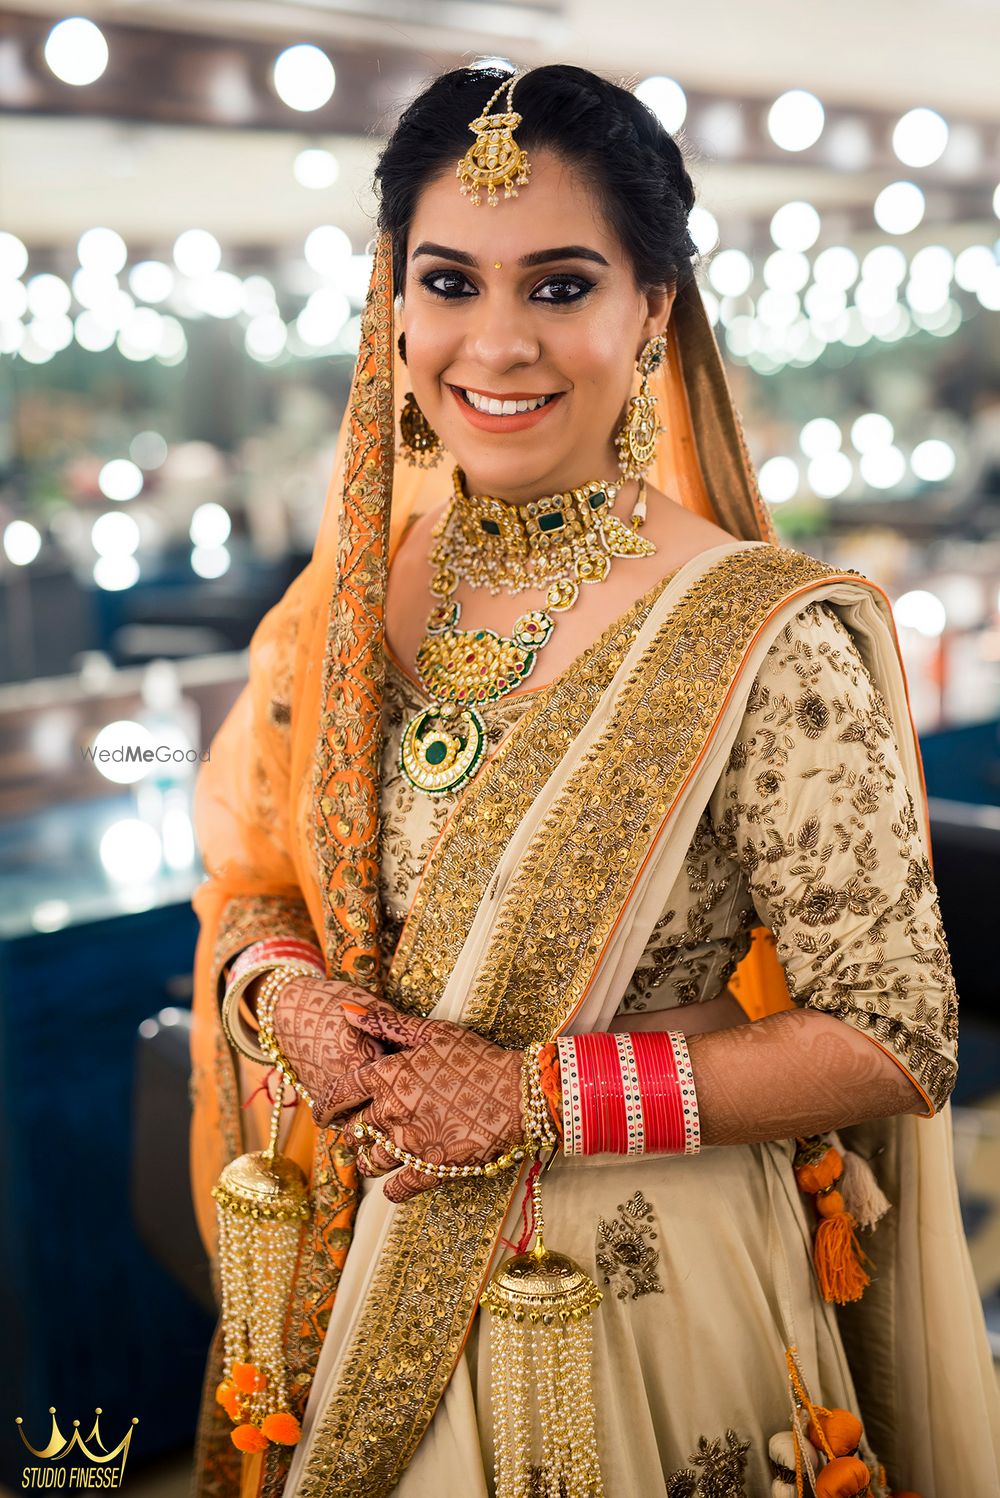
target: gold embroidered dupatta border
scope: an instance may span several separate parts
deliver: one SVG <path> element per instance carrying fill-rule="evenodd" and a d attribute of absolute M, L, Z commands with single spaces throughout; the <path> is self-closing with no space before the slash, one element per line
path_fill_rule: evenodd
<path fill-rule="evenodd" d="M 759 544 L 709 565 L 679 599 L 618 692 L 613 712 L 532 837 L 501 901 L 463 1020 L 503 1044 L 515 1046 L 560 1032 L 578 1010 L 650 851 L 668 824 L 672 808 L 710 741 L 750 646 L 767 620 L 790 597 L 835 578 L 865 581 L 797 552 Z M 375 1498 L 392 1492 L 432 1417 L 460 1355 L 514 1190 L 508 1181 L 482 1179 L 445 1185 L 395 1210 L 337 1371 L 333 1392 L 320 1416 L 294 1498 Z M 512 735 L 504 771 L 530 770 L 530 735 Z M 441 895 L 451 886 L 444 853 L 435 869 Z M 417 949 L 429 930 L 415 940 L 410 961 L 431 959 Z M 457 922 L 469 919 L 463 906 L 454 910 Z"/>
<path fill-rule="evenodd" d="M 395 951 L 386 982 L 386 997 L 416 1013 L 430 1014 L 461 951 L 476 912 L 509 839 L 575 737 L 583 730 L 660 593 L 676 576 L 673 572 L 661 579 L 587 650 L 574 668 L 541 690 L 458 800 L 425 865 Z"/>

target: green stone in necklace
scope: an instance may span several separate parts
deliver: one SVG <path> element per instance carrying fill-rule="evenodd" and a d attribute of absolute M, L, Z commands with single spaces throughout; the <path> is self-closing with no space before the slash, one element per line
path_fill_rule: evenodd
<path fill-rule="evenodd" d="M 577 600 L 581 583 L 599 583 L 609 574 L 611 558 L 650 555 L 656 548 L 610 512 L 610 503 L 618 493 L 616 485 L 593 483 L 519 507 L 486 497 L 467 496 L 459 469 L 455 470 L 453 501 L 435 530 L 431 591 L 441 600 L 431 611 L 416 659 L 418 678 L 435 703 L 414 716 L 405 726 L 400 747 L 399 768 L 413 788 L 434 796 L 454 791 L 475 773 L 486 751 L 486 725 L 479 708 L 516 690 L 533 669 L 538 651 L 549 641 L 555 622 L 550 612 L 564 612 Z M 516 620 L 509 637 L 488 629 L 459 630 L 460 604 L 452 596 L 463 577 L 473 585 L 513 594 L 533 585 L 546 587 L 546 609 L 527 611 Z"/>

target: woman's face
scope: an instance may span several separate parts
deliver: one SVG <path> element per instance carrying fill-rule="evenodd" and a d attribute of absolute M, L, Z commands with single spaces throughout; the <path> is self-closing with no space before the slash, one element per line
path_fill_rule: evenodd
<path fill-rule="evenodd" d="M 618 469 L 613 440 L 623 418 L 638 354 L 646 339 L 665 328 L 672 296 L 666 291 L 648 295 L 638 290 L 625 251 L 603 221 L 597 199 L 570 166 L 548 150 L 531 151 L 531 182 L 514 198 L 472 207 L 451 170 L 430 182 L 419 197 L 408 239 L 403 312 L 409 382 L 425 416 L 466 474 L 471 490 L 519 503 L 593 480 L 612 478 Z"/>

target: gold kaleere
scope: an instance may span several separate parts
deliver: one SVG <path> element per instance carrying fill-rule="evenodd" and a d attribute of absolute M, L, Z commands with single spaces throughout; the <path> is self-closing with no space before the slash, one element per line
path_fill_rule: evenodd
<path fill-rule="evenodd" d="M 592 1372 L 592 1313 L 604 1296 L 581 1265 L 545 1245 L 538 1169 L 531 1184 L 534 1213 L 534 1242 L 530 1249 L 505 1260 L 493 1275 L 480 1302 L 491 1314 L 491 1375 L 497 1498 L 603 1498 L 604 1491 L 598 1455 Z"/>
<path fill-rule="evenodd" d="M 271 1442 L 294 1446 L 301 1436 L 299 1422 L 289 1409 L 282 1331 L 302 1230 L 312 1213 L 306 1177 L 296 1162 L 276 1150 L 285 1080 L 280 1072 L 267 1149 L 239 1156 L 225 1167 L 211 1193 L 217 1202 L 224 1344 L 224 1376 L 217 1388 L 216 1399 L 235 1424 L 230 1437 L 241 1452 L 264 1451 Z"/>
<path fill-rule="evenodd" d="M 522 116 L 513 110 L 512 101 L 514 87 L 517 80 L 516 76 L 498 87 L 487 102 L 482 111 L 469 125 L 476 137 L 473 144 L 456 165 L 456 175 L 460 180 L 460 193 L 469 195 L 473 206 L 479 206 L 481 188 L 486 187 L 488 206 L 497 206 L 497 186 L 503 186 L 505 199 L 518 196 L 518 187 L 527 185 L 531 169 L 528 157 L 514 139 L 513 132 L 522 122 Z M 506 111 L 490 113 L 492 106 L 506 88 Z"/>

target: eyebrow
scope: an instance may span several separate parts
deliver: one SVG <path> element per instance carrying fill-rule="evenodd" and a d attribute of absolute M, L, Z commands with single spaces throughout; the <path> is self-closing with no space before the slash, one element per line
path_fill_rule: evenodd
<path fill-rule="evenodd" d="M 581 259 L 608 267 L 609 263 L 598 251 L 583 245 L 571 245 L 532 252 L 520 258 L 518 264 L 525 269 L 558 260 Z M 474 257 L 465 252 L 430 242 L 421 242 L 412 253 L 411 260 L 426 255 L 448 259 L 475 269 L 478 263 Z"/>

